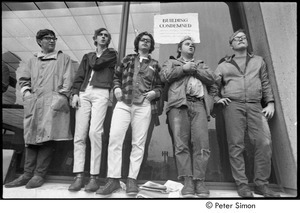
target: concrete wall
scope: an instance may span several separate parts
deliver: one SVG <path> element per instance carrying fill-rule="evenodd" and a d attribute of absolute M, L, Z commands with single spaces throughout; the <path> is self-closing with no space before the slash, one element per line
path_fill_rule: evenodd
<path fill-rule="evenodd" d="M 264 57 L 268 67 L 270 80 L 272 85 L 276 103 L 276 111 L 274 116 L 269 123 L 271 131 L 273 144 L 273 159 L 276 175 L 279 184 L 286 188 L 297 189 L 297 123 L 296 100 L 296 42 L 296 3 L 271 3 L 244 3 L 245 12 L 253 49 L 255 53 Z"/>
<path fill-rule="evenodd" d="M 296 108 L 296 71 L 296 60 L 297 62 L 296 53 L 297 42 L 296 39 L 296 3 L 261 3 L 261 8 L 264 20 L 265 26 L 270 48 L 271 56 L 276 77 L 279 95 L 281 99 L 281 103 L 283 108 L 283 112 L 287 126 L 287 127 L 295 161 L 297 160 L 297 140 L 296 129 L 297 125 Z"/>

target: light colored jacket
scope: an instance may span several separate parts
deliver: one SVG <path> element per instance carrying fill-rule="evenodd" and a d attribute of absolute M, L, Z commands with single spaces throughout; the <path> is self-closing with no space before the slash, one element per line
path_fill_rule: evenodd
<path fill-rule="evenodd" d="M 29 60 L 27 66 L 20 75 L 19 82 L 22 92 L 29 90 L 31 91 L 31 95 L 24 97 L 24 135 L 25 145 L 32 144 L 39 144 L 44 142 L 53 140 L 57 141 L 73 139 L 70 129 L 70 111 L 69 100 L 70 90 L 73 82 L 74 72 L 71 67 L 72 63 L 69 56 L 60 51 L 45 55 L 42 53 L 35 54 L 33 58 Z"/>
<path fill-rule="evenodd" d="M 186 89 L 188 81 L 191 76 L 185 74 L 182 67 L 186 63 L 180 58 L 178 59 L 169 59 L 163 64 L 162 69 L 160 73 L 161 81 L 166 84 L 165 88 L 168 90 L 167 98 L 166 113 L 172 108 L 177 108 L 183 105 L 187 105 L 186 93 Z M 214 85 L 215 77 L 212 70 L 201 60 L 194 61 L 197 65 L 197 71 L 194 76 L 202 82 L 204 91 L 204 101 L 208 120 L 210 120 L 210 114 L 213 108 L 214 103 L 213 98 L 216 94 L 216 86 Z"/>
<path fill-rule="evenodd" d="M 220 64 L 218 66 L 215 72 L 216 78 L 216 83 L 219 88 L 221 97 L 215 95 L 215 99 L 216 103 L 220 98 L 228 98 L 235 101 L 242 102 L 254 102 L 256 103 L 261 102 L 262 98 L 266 104 L 269 102 L 273 102 L 274 98 L 268 75 L 266 68 L 266 65 L 262 57 L 248 53 L 246 59 L 246 66 L 244 71 L 240 70 L 240 69 L 234 60 L 234 56 L 226 57 L 224 61 Z"/>

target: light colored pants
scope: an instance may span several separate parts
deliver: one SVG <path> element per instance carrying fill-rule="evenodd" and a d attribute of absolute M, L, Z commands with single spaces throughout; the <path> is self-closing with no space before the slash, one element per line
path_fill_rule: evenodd
<path fill-rule="evenodd" d="M 121 178 L 122 154 L 122 150 L 124 139 L 129 125 L 131 122 L 132 132 L 132 150 L 130 155 L 129 178 L 136 179 L 138 175 L 143 158 L 146 139 L 151 119 L 151 105 L 149 101 L 145 99 L 141 105 L 133 105 L 131 106 L 127 105 L 123 102 L 117 102 L 116 106 L 114 110 L 111 123 L 109 144 L 108 149 L 108 170 L 107 177 L 114 178 Z"/>
<path fill-rule="evenodd" d="M 85 159 L 86 149 L 86 142 L 87 134 L 89 133 L 90 142 L 91 146 L 90 167 L 90 175 L 97 175 L 100 173 L 100 169 L 102 146 L 102 135 L 104 130 L 103 126 L 109 101 L 109 89 L 96 88 L 91 86 L 88 86 L 85 92 L 80 92 L 79 96 L 81 105 L 76 111 L 76 121 L 74 141 L 74 163 L 73 172 L 76 173 L 80 172 L 84 172 Z"/>

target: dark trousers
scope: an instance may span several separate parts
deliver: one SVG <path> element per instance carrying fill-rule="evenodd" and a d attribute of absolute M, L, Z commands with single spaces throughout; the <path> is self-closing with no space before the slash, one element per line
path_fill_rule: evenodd
<path fill-rule="evenodd" d="M 245 133 L 247 130 L 251 142 L 254 146 L 254 183 L 257 185 L 267 184 L 271 171 L 271 158 L 272 154 L 271 143 L 271 136 L 267 120 L 262 112 L 262 108 L 260 103 L 243 103 L 232 101 L 228 106 L 224 107 L 224 115 L 226 130 L 230 160 L 233 178 L 235 179 L 237 185 L 244 183 L 248 184 L 248 180 L 245 173 L 245 164 L 243 154 L 245 147 L 244 141 Z"/>
<path fill-rule="evenodd" d="M 52 157 L 54 146 L 54 142 L 52 141 L 48 141 L 50 142 L 45 142 L 41 145 L 28 145 L 25 149 L 25 157 L 24 170 L 24 174 L 27 176 L 31 176 L 35 175 L 43 177 L 45 177 L 47 171 L 52 159 Z"/>
<path fill-rule="evenodd" d="M 205 109 L 203 100 L 195 102 L 188 101 L 188 106 L 183 106 L 179 108 L 172 108 L 168 113 L 168 122 L 172 131 L 175 149 L 175 156 L 178 174 L 178 180 L 185 176 L 190 176 L 194 179 L 205 180 L 205 174 L 209 157 L 210 157 L 209 144 L 208 127 L 208 123 Z"/>

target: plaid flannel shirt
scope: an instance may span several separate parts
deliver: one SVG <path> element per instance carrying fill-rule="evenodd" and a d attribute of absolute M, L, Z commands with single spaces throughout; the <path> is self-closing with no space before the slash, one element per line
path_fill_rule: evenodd
<path fill-rule="evenodd" d="M 131 105 L 132 104 L 133 96 L 133 86 L 134 66 L 135 58 L 139 56 L 136 54 L 130 54 L 126 56 L 123 59 L 115 72 L 113 81 L 114 85 L 113 90 L 120 87 L 123 93 L 123 97 L 122 101 L 127 104 Z M 151 58 L 151 56 L 148 56 L 149 60 L 149 66 L 151 65 L 152 66 L 154 70 L 154 74 L 151 86 L 151 88 L 149 88 L 149 91 L 153 90 L 156 94 L 156 98 L 155 99 L 151 101 L 151 107 L 152 115 L 154 119 L 155 125 L 158 126 L 159 124 L 157 104 L 162 92 L 162 84 L 160 80 L 159 73 L 161 68 L 160 67 L 157 61 Z"/>

